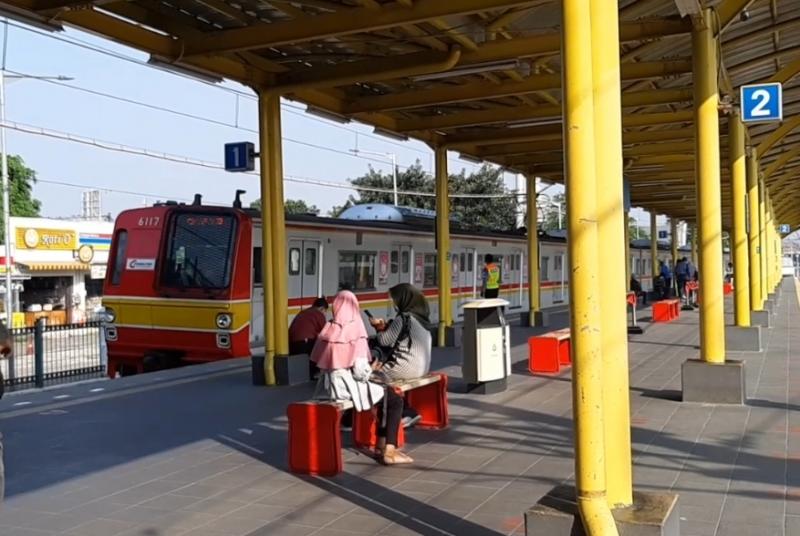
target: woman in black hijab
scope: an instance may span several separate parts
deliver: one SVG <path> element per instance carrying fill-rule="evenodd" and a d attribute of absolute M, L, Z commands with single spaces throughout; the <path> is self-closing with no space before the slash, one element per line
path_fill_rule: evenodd
<path fill-rule="evenodd" d="M 432 339 L 428 329 L 430 312 L 427 300 L 417 288 L 407 283 L 401 283 L 391 288 L 389 293 L 398 315 L 387 324 L 383 319 L 371 319 L 370 322 L 377 331 L 377 340 L 382 349 L 385 359 L 381 370 L 389 381 L 405 379 L 412 379 L 424 376 L 430 371 Z"/>

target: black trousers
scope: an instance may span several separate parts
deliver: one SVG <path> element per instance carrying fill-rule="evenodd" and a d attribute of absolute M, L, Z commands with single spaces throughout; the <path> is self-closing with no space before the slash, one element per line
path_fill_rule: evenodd
<path fill-rule="evenodd" d="M 378 438 L 385 438 L 387 445 L 397 445 L 399 429 L 401 425 L 404 401 L 402 396 L 398 395 L 393 389 L 387 388 L 385 392 L 385 397 L 377 406 Z"/>
<path fill-rule="evenodd" d="M 300 341 L 290 341 L 289 346 L 290 355 L 298 355 L 303 354 L 310 355 L 316 342 L 316 339 L 307 339 Z M 312 380 L 319 370 L 314 362 L 309 361 L 309 375 Z"/>

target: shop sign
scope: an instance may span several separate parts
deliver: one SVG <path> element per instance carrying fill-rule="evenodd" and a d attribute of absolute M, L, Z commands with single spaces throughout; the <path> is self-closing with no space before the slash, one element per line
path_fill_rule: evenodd
<path fill-rule="evenodd" d="M 73 230 L 53 229 L 31 228 L 16 228 L 16 248 L 21 249 L 52 250 L 73 250 L 77 249 L 77 233 Z"/>
<path fill-rule="evenodd" d="M 90 273 L 91 279 L 105 279 L 106 275 L 106 269 L 107 269 L 106 265 L 92 265 L 90 268 Z"/>

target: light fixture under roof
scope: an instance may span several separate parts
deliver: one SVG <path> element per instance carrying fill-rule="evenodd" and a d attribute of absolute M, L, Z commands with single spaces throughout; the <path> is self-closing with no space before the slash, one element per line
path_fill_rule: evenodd
<path fill-rule="evenodd" d="M 214 84 L 223 82 L 222 78 L 206 71 L 183 64 L 177 64 L 165 59 L 155 56 L 151 56 L 148 61 L 149 64 L 164 70 L 197 79 L 206 82 Z"/>
<path fill-rule="evenodd" d="M 479 165 L 483 164 L 483 160 L 480 159 L 470 155 L 463 153 L 459 153 L 459 159 L 478 165 Z"/>
<path fill-rule="evenodd" d="M 379 127 L 375 127 L 372 133 L 379 135 L 395 140 L 400 141 L 409 141 L 409 136 L 402 134 L 386 129 Z"/>
<path fill-rule="evenodd" d="M 411 77 L 412 81 L 425 81 L 442 79 L 473 74 L 479 74 L 489 72 L 516 69 L 520 64 L 518 60 L 505 60 L 503 61 L 497 61 L 474 64 L 441 72 L 432 73 Z"/>
<path fill-rule="evenodd" d="M 562 117 L 552 117 L 526 121 L 515 123 L 508 124 L 508 128 L 514 129 L 521 128 L 543 126 L 554 125 L 562 123 Z"/>
<path fill-rule="evenodd" d="M 316 107 L 317 106 L 308 105 L 305 111 L 309 114 L 321 118 L 332 121 L 337 123 L 344 124 L 350 123 L 351 121 L 348 117 Z"/>

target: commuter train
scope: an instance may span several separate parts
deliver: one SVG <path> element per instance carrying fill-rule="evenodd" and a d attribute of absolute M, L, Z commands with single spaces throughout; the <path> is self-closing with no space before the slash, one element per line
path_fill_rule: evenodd
<path fill-rule="evenodd" d="M 205 206 L 197 195 L 195 203 L 187 205 L 171 202 L 125 211 L 117 217 L 104 288 L 105 326 L 110 376 L 188 362 L 202 362 L 250 355 L 251 349 L 263 346 L 263 288 L 262 284 L 260 214 L 256 211 L 234 207 Z M 343 285 L 357 293 L 362 307 L 378 315 L 391 313 L 386 290 L 399 282 L 409 282 L 423 289 L 430 302 L 433 321 L 438 318 L 436 251 L 432 211 L 382 205 L 359 205 L 346 210 L 338 219 L 309 215 L 287 216 L 286 276 L 290 319 L 320 295 L 331 296 Z M 491 252 L 501 269 L 501 296 L 508 300 L 510 312 L 528 310 L 527 239 L 524 232 L 480 232 L 459 230 L 455 223 L 451 232 L 451 283 L 454 314 L 461 318 L 461 304 L 479 296 L 484 255 Z M 565 239 L 562 233 L 539 232 L 541 308 L 564 306 L 568 300 Z M 631 248 L 631 270 L 647 289 L 650 285 L 650 244 Z M 658 257 L 668 260 L 670 252 L 663 246 Z"/>

